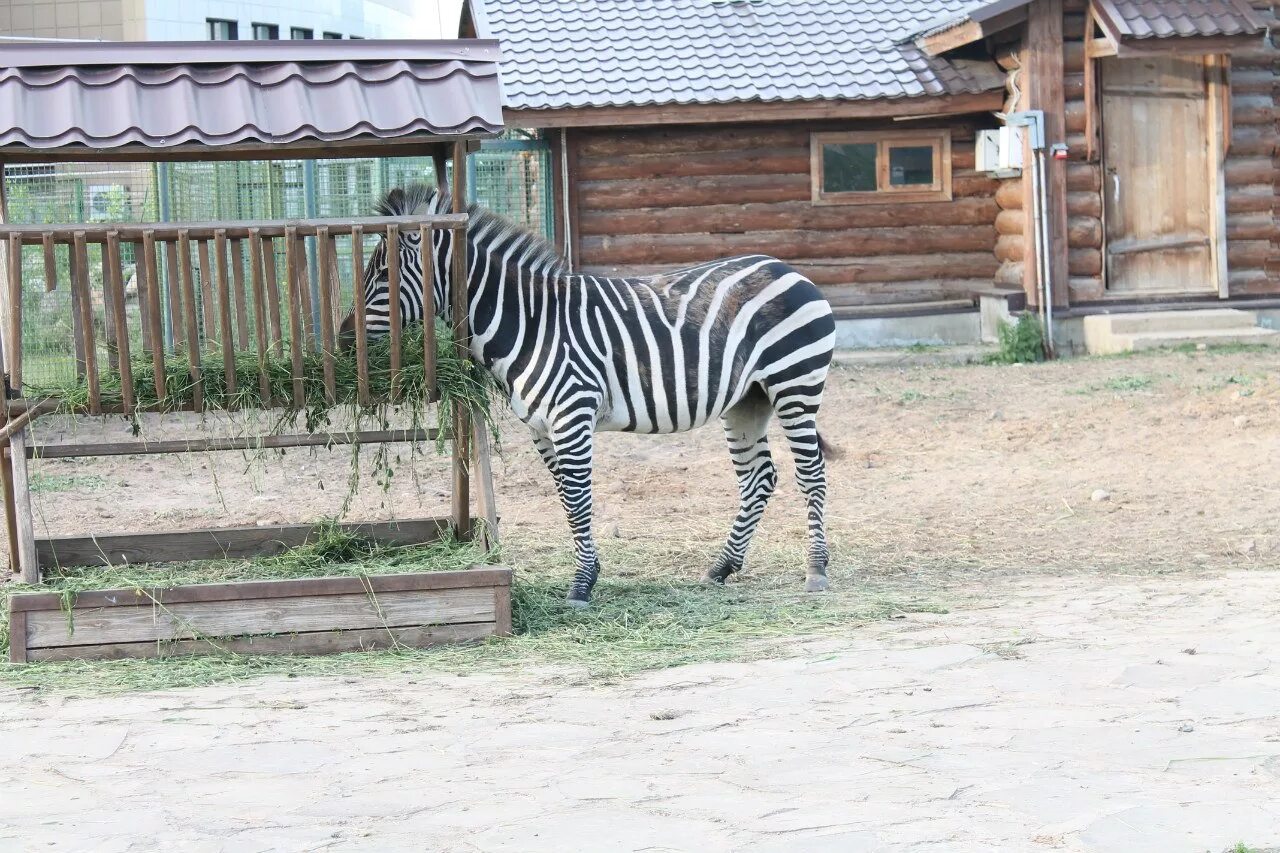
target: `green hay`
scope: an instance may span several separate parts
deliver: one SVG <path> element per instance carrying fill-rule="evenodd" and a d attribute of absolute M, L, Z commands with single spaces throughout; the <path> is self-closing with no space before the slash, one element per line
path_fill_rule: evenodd
<path fill-rule="evenodd" d="M 262 676 L 371 676 L 427 670 L 463 674 L 490 671 L 527 671 L 532 667 L 554 667 L 549 677 L 573 680 L 615 679 L 650 670 L 693 663 L 751 659 L 795 653 L 797 637 L 846 635 L 858 626 L 900 612 L 940 612 L 938 603 L 882 584 L 854 583 L 852 567 L 837 573 L 834 591 L 820 596 L 802 593 L 803 548 L 758 548 L 753 569 L 728 588 L 707 588 L 697 582 L 686 546 L 611 540 L 601 547 L 607 571 L 588 611 L 571 610 L 563 602 L 573 563 L 570 549 L 514 548 L 513 560 L 518 566 L 512 592 L 514 636 L 465 646 L 361 652 L 319 657 L 258 657 L 230 654 L 188 658 L 0 665 L 0 681 L 15 687 L 87 694 L 163 689 L 239 681 Z M 442 570 L 477 561 L 474 546 L 449 543 L 423 548 L 358 550 L 349 562 L 351 544 L 322 539 L 307 548 L 267 560 L 224 564 L 221 569 L 209 564 L 126 570 L 131 580 L 185 582 L 198 572 L 200 580 L 288 577 L 297 571 L 320 575 Z M 124 576 L 104 570 L 71 574 L 49 584 L 85 588 L 119 585 Z M 708 563 L 715 556 L 709 551 L 695 557 Z"/>
<path fill-rule="evenodd" d="M 304 352 L 302 367 L 303 402 L 293 401 L 293 367 L 287 341 L 283 358 L 270 353 L 260 362 L 256 352 L 236 352 L 234 358 L 235 390 L 228 392 L 221 350 L 202 352 L 202 399 L 205 410 L 226 410 L 283 408 L 285 412 L 279 422 L 281 430 L 299 413 L 304 413 L 308 431 L 315 431 L 330 423 L 333 412 L 353 412 L 358 420 L 384 421 L 388 404 L 359 405 L 357 363 L 354 351 L 334 354 L 335 400 L 326 399 L 323 355 L 317 352 Z M 489 372 L 456 352 L 450 332 L 438 323 L 436 343 L 436 386 L 439 401 L 438 418 L 443 428 L 454 405 L 470 406 L 492 427 L 497 386 Z M 197 389 L 190 372 L 190 360 L 180 354 L 165 354 L 165 396 L 157 397 L 154 364 L 145 357 L 131 360 L 135 399 L 139 408 L 164 412 L 191 408 Z M 424 329 L 420 324 L 403 329 L 397 404 L 413 413 L 415 426 L 430 403 L 423 361 Z M 25 384 L 24 395 L 31 399 L 50 397 L 57 401 L 61 412 L 83 412 L 89 409 L 89 384 L 82 378 L 61 383 Z M 387 400 L 391 393 L 390 338 L 385 336 L 370 342 L 367 359 L 371 398 Z M 123 406 L 123 397 L 118 373 L 100 372 L 100 399 L 104 406 Z M 269 394 L 262 394 L 260 375 L 266 372 Z M 106 362 L 99 352 L 100 365 Z"/>

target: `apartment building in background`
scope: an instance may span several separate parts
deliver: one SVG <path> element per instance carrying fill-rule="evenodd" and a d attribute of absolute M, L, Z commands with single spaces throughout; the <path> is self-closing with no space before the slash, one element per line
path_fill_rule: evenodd
<path fill-rule="evenodd" d="M 436 3 L 413 0 L 0 0 L 0 36 L 71 39 L 194 41 L 212 39 L 273 39 L 440 38 L 442 27 Z M 450 24 L 456 28 L 456 17 Z"/>

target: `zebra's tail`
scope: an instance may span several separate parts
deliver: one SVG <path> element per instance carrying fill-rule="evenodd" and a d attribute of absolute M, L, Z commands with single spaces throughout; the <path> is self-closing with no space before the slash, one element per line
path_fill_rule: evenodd
<path fill-rule="evenodd" d="M 819 447 L 825 459 L 838 460 L 844 457 L 844 450 L 827 442 L 819 432 L 817 438 Z"/>

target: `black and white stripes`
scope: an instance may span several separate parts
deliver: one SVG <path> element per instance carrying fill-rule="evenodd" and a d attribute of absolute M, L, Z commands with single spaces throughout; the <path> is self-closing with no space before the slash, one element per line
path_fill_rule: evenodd
<path fill-rule="evenodd" d="M 782 261 L 759 255 L 722 259 L 681 271 L 643 278 L 622 279 L 570 274 L 561 258 L 547 242 L 482 209 L 473 207 L 468 232 L 468 280 L 472 353 L 505 387 L 516 415 L 532 429 L 536 447 L 552 475 L 573 532 L 577 565 L 568 601 L 585 605 L 599 574 L 599 560 L 592 532 L 592 440 L 597 430 L 663 433 L 692 429 L 718 418 L 723 422 L 739 483 L 740 507 L 723 552 L 706 577 L 717 584 L 742 568 L 748 546 L 777 480 L 765 433 L 770 417 L 776 414 L 796 460 L 797 479 L 808 505 L 809 554 L 806 589 L 825 590 L 828 557 L 823 518 L 826 490 L 824 447 L 817 433 L 816 419 L 833 350 L 834 324 L 830 307 L 815 285 Z M 405 324 L 422 320 L 423 262 L 416 234 L 400 243 L 401 313 Z M 368 331 L 375 334 L 388 331 L 387 258 L 384 240 L 366 266 L 365 294 Z M 387 216 L 449 211 L 448 197 L 416 185 L 390 193 L 378 209 Z M 449 306 L 452 232 L 435 231 L 430 270 L 437 306 Z"/>

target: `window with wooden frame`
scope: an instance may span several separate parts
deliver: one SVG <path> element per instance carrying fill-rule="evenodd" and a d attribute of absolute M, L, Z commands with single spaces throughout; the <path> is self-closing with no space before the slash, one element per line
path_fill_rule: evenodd
<path fill-rule="evenodd" d="M 952 199 L 951 137 L 950 130 L 933 130 L 873 131 L 811 134 L 811 166 L 812 200 L 814 204 L 876 204 L 898 201 L 910 202 L 943 201 Z"/>

